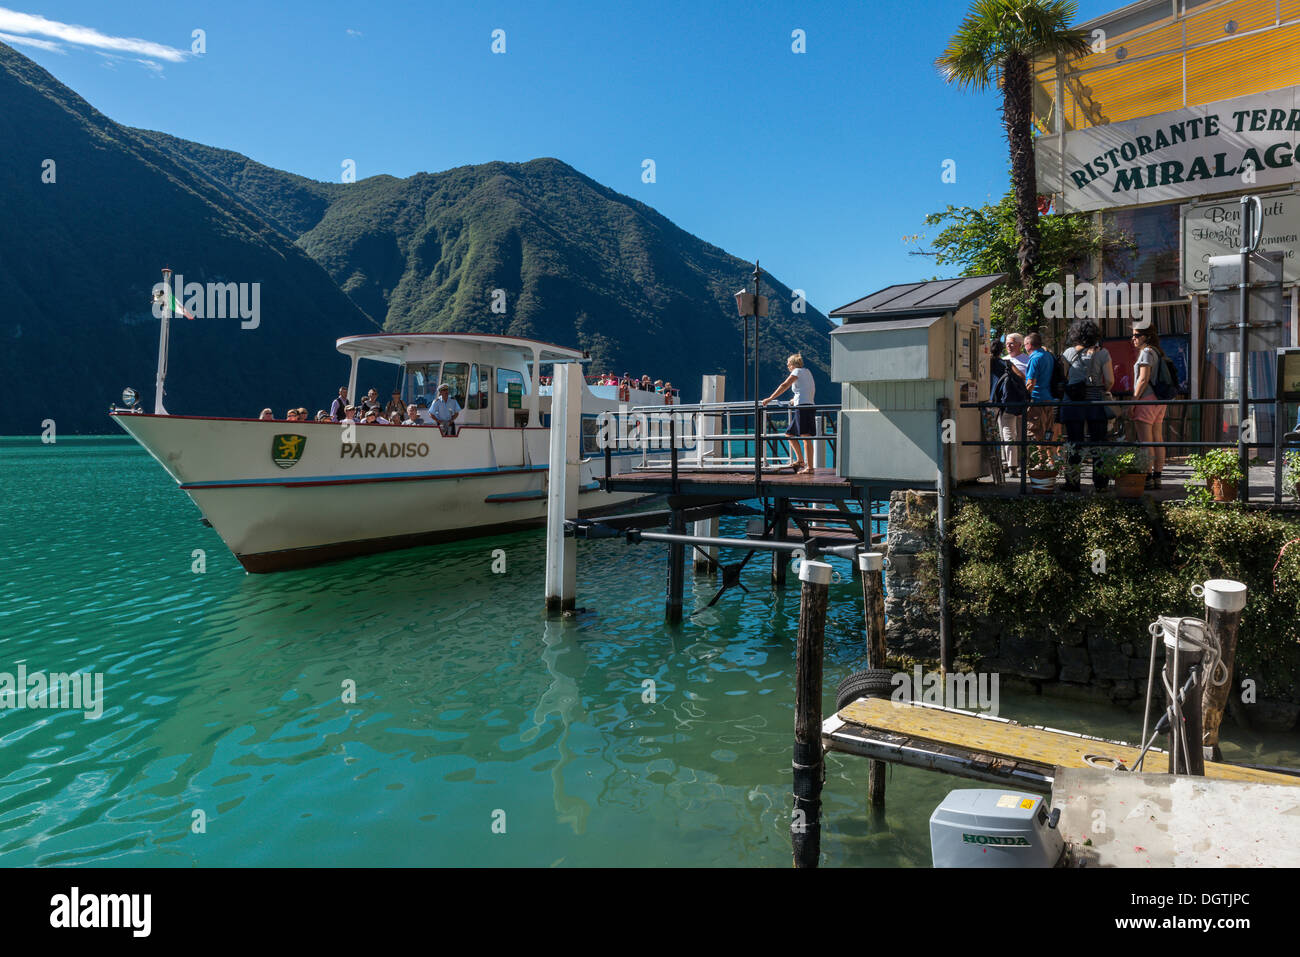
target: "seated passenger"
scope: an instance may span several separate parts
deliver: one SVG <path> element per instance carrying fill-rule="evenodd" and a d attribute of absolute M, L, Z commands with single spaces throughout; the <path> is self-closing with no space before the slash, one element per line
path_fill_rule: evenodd
<path fill-rule="evenodd" d="M 434 402 L 430 412 L 431 417 L 436 425 L 438 425 L 443 435 L 452 436 L 456 435 L 456 428 L 455 421 L 462 410 L 456 400 L 450 396 L 450 389 L 448 383 L 441 383 L 438 390 L 438 397 Z"/>
<path fill-rule="evenodd" d="M 391 394 L 390 401 L 383 411 L 383 415 L 391 421 L 396 419 L 397 424 L 401 422 L 404 416 L 406 409 L 400 395 L 400 391 L 394 390 Z"/>
<path fill-rule="evenodd" d="M 372 409 L 378 412 L 381 407 L 376 390 L 371 387 L 361 404 L 361 411 L 366 412 Z"/>
<path fill-rule="evenodd" d="M 271 408 L 264 408 L 259 415 L 259 420 L 273 420 L 274 417 Z"/>
<path fill-rule="evenodd" d="M 351 425 L 357 424 L 357 417 L 358 411 L 355 406 L 349 405 L 344 408 L 344 417 L 340 420 L 340 424 Z"/>
<path fill-rule="evenodd" d="M 330 415 L 324 410 L 318 410 L 314 420 L 317 422 L 328 422 L 332 421 Z"/>

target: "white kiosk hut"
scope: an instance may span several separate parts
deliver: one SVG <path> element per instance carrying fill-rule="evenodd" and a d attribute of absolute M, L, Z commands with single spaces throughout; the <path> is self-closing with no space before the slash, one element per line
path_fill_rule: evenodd
<path fill-rule="evenodd" d="M 831 380 L 842 385 L 836 464 L 838 474 L 854 481 L 887 486 L 931 486 L 941 468 L 942 452 L 939 400 L 946 399 L 956 425 L 954 443 L 981 438 L 980 410 L 959 408 L 960 403 L 987 399 L 989 384 L 988 329 L 992 289 L 1007 277 L 996 275 L 894 285 L 830 312 L 843 324 L 831 333 Z M 950 481 L 977 479 L 982 471 L 981 447 L 953 444 Z"/>

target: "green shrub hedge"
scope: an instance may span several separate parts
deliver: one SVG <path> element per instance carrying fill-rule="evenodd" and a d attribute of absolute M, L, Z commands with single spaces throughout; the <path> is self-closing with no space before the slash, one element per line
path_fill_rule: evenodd
<path fill-rule="evenodd" d="M 1300 701 L 1300 517 L 1234 508 L 1209 509 L 1092 497 L 1081 499 L 1025 500 L 965 499 L 952 522 L 955 614 L 969 621 L 958 626 L 958 632 L 970 627 L 969 619 L 993 617 L 1004 623 L 1007 632 L 1024 635 L 1061 634 L 1072 625 L 1100 625 L 1119 642 L 1145 641 L 1145 627 L 1160 614 L 1203 616 L 1204 606 L 1190 591 L 1192 585 L 1214 577 L 1242 580 L 1250 590 L 1237 649 L 1238 676 L 1254 678 L 1262 695 Z"/>

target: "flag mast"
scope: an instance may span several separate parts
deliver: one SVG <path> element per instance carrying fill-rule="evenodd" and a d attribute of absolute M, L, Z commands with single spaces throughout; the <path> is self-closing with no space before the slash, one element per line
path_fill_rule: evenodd
<path fill-rule="evenodd" d="M 168 350 L 169 328 L 172 311 L 171 269 L 165 266 L 162 270 L 163 280 L 163 312 L 160 324 L 160 334 L 156 376 L 156 383 L 154 415 L 167 415 L 163 402 Z"/>

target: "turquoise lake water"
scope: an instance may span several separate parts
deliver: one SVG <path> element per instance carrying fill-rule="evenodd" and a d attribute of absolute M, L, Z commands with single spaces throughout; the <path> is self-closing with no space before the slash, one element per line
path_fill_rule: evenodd
<path fill-rule="evenodd" d="M 609 541 L 579 543 L 579 618 L 548 622 L 542 615 L 544 541 L 539 531 L 388 554 L 272 576 L 247 576 L 191 503 L 149 456 L 127 438 L 60 438 L 57 444 L 0 438 L 0 672 L 103 672 L 105 705 L 97 721 L 75 711 L 0 709 L 0 862 L 9 865 L 235 866 L 266 865 L 788 866 L 797 581 L 778 595 L 767 584 L 766 562 L 751 561 L 744 584 L 678 628 L 663 625 L 666 547 Z M 830 755 L 824 797 L 823 864 L 843 866 L 929 866 L 928 815 L 950 789 L 978 785 L 933 773 L 896 768 L 890 772 L 887 810 L 873 819 L 865 811 L 866 761 Z M 1002 691 L 1003 716 L 1127 740 L 1140 734 L 1139 713 Z M 826 687 L 862 665 L 860 585 L 848 579 L 832 587 L 827 636 Z M 1300 764 L 1296 741 L 1227 729 L 1230 759 Z M 717 586 L 687 577 L 686 610 L 704 607 Z M 506 551 L 506 573 L 491 572 L 494 548 Z M 206 572 L 191 571 L 194 549 L 206 550 Z M 644 680 L 655 681 L 656 702 L 643 702 Z M 356 703 L 342 701 L 347 682 L 355 682 Z"/>

